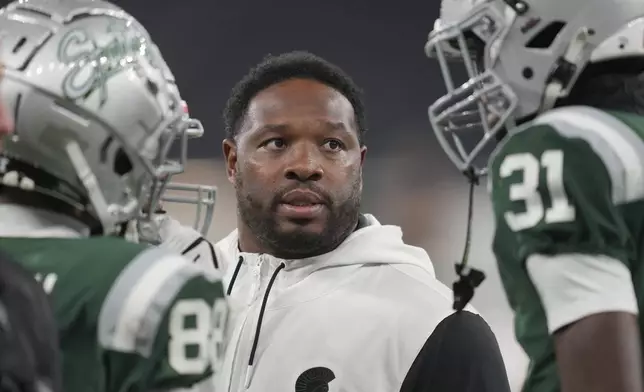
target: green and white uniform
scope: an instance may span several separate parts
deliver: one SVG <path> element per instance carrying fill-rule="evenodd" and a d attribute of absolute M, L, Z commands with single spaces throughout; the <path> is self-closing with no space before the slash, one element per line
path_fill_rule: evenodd
<path fill-rule="evenodd" d="M 213 345 L 222 344 L 221 333 L 227 310 L 221 281 L 217 277 L 205 275 L 204 270 L 182 257 L 157 248 L 131 243 L 112 237 L 83 237 L 83 227 L 74 227 L 74 222 L 60 215 L 13 205 L 1 205 L 0 210 L 0 248 L 11 255 L 33 273 L 51 297 L 59 329 L 61 350 L 64 358 L 63 380 L 65 392 L 125 392 L 159 390 L 188 387 L 212 375 Z"/>
<path fill-rule="evenodd" d="M 560 391 L 559 380 L 556 367 L 552 334 L 559 328 L 593 314 L 611 311 L 637 313 L 644 299 L 644 253 L 641 245 L 644 234 L 644 117 L 626 113 L 601 111 L 593 108 L 577 106 L 561 108 L 547 112 L 511 133 L 497 150 L 490 163 L 490 188 L 496 222 L 496 230 L 493 246 L 505 290 L 515 314 L 515 329 L 517 338 L 531 360 L 525 391 Z"/>

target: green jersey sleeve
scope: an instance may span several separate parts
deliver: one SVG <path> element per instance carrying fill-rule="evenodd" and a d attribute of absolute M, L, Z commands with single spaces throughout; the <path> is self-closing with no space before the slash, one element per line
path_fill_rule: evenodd
<path fill-rule="evenodd" d="M 513 311 L 516 338 L 531 361 L 523 390 L 560 390 L 560 385 L 555 356 L 553 333 L 562 327 L 589 315 L 606 311 L 637 311 L 638 286 L 641 281 L 641 242 L 644 224 L 644 118 L 623 113 L 610 113 L 587 107 L 566 107 L 547 112 L 511 134 L 497 150 L 489 165 L 489 188 L 496 222 L 493 246 L 500 276 L 509 304 Z"/>
<path fill-rule="evenodd" d="M 227 313 L 222 284 L 218 277 L 210 275 L 202 268 L 177 255 L 167 253 L 159 248 L 151 248 L 142 253 L 123 270 L 108 293 L 99 315 L 98 338 L 103 351 L 103 358 L 106 374 L 107 390 L 118 390 L 127 385 L 127 391 L 142 391 L 187 388 L 211 375 L 214 363 L 222 352 L 223 334 Z M 110 388 L 110 382 L 121 384 Z"/>
<path fill-rule="evenodd" d="M 541 117 L 524 129 L 512 134 L 500 148 L 491 163 L 489 183 L 494 213 L 497 225 L 494 249 L 501 262 L 509 260 L 522 263 L 532 254 L 554 255 L 568 253 L 578 253 L 607 256 L 628 263 L 636 249 L 634 240 L 624 220 L 625 206 L 644 197 L 644 182 L 641 159 L 632 146 L 644 146 L 638 135 L 624 123 L 607 113 L 588 108 L 570 109 L 566 108 L 553 111 Z"/>

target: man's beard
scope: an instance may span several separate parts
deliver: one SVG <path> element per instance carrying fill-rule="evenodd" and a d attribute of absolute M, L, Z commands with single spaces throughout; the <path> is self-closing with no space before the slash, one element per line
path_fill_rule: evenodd
<path fill-rule="evenodd" d="M 331 251 L 341 244 L 356 228 L 358 221 L 362 187 L 359 175 L 353 182 L 348 197 L 339 202 L 326 198 L 328 214 L 322 232 L 314 233 L 304 229 L 285 232 L 280 229 L 275 216 L 282 195 L 294 188 L 287 189 L 276 193 L 268 208 L 264 207 L 260 201 L 255 198 L 253 194 L 245 191 L 243 182 L 238 175 L 236 181 L 236 193 L 238 204 L 238 213 L 241 219 L 263 246 L 270 250 L 270 254 L 276 257 L 287 259 L 300 259 L 320 255 Z M 310 189 L 305 184 L 299 188 Z"/>

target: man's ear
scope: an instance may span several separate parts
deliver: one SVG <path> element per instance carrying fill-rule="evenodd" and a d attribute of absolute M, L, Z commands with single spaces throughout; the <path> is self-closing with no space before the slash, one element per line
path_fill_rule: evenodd
<path fill-rule="evenodd" d="M 235 141 L 231 139 L 225 138 L 222 143 L 222 147 L 225 160 L 226 170 L 227 175 L 229 182 L 234 183 L 235 178 L 236 174 L 237 157 L 237 147 Z"/>

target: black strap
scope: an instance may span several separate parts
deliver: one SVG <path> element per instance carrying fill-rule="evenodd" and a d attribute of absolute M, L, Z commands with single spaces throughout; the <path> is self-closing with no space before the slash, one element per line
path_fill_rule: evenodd
<path fill-rule="evenodd" d="M 211 242 L 207 240 L 203 237 L 199 237 L 188 246 L 182 253 L 182 256 L 186 254 L 190 251 L 194 249 L 200 244 L 204 242 L 206 242 L 209 247 L 214 266 L 217 269 L 219 269 L 218 260 L 217 262 L 216 253 L 214 247 Z M 198 256 L 192 261 L 197 261 L 199 257 L 199 254 Z"/>

